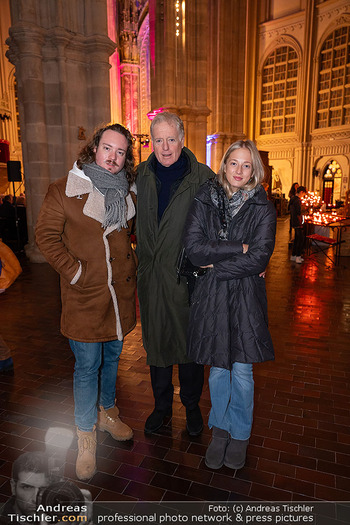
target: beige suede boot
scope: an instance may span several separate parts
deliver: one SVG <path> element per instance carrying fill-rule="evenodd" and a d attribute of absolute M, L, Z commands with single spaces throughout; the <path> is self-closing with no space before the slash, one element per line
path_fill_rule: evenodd
<path fill-rule="evenodd" d="M 82 431 L 77 428 L 78 444 L 78 454 L 76 464 L 76 475 L 79 480 L 85 480 L 89 479 L 93 476 L 96 471 L 96 447 L 97 443 L 96 438 L 96 427 L 94 426 L 93 430 L 89 432 Z"/>
<path fill-rule="evenodd" d="M 130 440 L 133 436 L 133 432 L 131 428 L 120 420 L 119 415 L 119 409 L 115 406 L 107 410 L 105 410 L 101 405 L 98 414 L 98 420 L 97 425 L 99 430 L 108 432 L 115 440 L 120 441 Z"/>

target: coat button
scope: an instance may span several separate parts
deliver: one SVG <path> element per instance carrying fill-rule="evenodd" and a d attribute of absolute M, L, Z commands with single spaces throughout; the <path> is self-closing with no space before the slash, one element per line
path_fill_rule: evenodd
<path fill-rule="evenodd" d="M 126 280 L 128 283 L 131 279 L 131 277 L 127 277 Z"/>
<path fill-rule="evenodd" d="M 114 285 L 115 283 L 114 279 L 113 281 L 112 279 L 111 284 Z"/>
<path fill-rule="evenodd" d="M 111 262 L 115 260 L 115 258 L 114 257 L 110 257 L 109 261 Z"/>
<path fill-rule="evenodd" d="M 127 255 L 127 259 L 130 259 L 131 255 L 129 252 Z"/>

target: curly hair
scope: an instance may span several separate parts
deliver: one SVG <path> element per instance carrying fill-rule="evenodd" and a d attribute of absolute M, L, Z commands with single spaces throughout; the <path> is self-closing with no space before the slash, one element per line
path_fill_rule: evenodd
<path fill-rule="evenodd" d="M 264 167 L 258 150 L 254 142 L 250 140 L 239 140 L 229 146 L 224 155 L 221 161 L 220 167 L 217 174 L 217 180 L 224 189 L 229 199 L 233 193 L 231 186 L 227 180 L 225 173 L 226 164 L 232 152 L 238 149 L 244 148 L 248 149 L 251 155 L 252 163 L 252 174 L 250 179 L 244 187 L 245 190 L 250 190 L 256 187 L 264 178 Z"/>
<path fill-rule="evenodd" d="M 125 160 L 125 168 L 127 180 L 130 184 L 134 182 L 136 177 L 135 162 L 133 150 L 133 145 L 134 141 L 131 132 L 124 126 L 118 123 L 114 123 L 102 127 L 98 129 L 84 147 L 80 151 L 77 161 L 77 165 L 79 169 L 82 169 L 83 164 L 90 164 L 95 162 L 95 154 L 94 150 L 98 148 L 102 136 L 105 131 L 111 130 L 121 134 L 127 139 L 128 145 Z"/>

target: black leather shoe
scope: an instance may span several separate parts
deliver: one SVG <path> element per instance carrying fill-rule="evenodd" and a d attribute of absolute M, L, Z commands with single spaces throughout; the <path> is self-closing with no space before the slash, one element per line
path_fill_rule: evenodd
<path fill-rule="evenodd" d="M 186 408 L 186 421 L 187 419 L 186 427 L 188 432 L 190 436 L 197 436 L 202 432 L 203 426 L 203 421 L 200 409 L 198 405 L 193 409 L 190 409 Z"/>
<path fill-rule="evenodd" d="M 163 426 L 165 418 L 167 417 L 171 417 L 172 413 L 172 410 L 167 411 L 163 411 L 158 409 L 154 409 L 153 411 L 147 419 L 145 424 L 144 431 L 144 432 L 148 434 L 156 432 L 159 429 Z"/>

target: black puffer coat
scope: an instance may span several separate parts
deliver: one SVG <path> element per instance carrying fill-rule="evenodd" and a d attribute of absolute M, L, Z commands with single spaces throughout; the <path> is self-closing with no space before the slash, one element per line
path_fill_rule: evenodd
<path fill-rule="evenodd" d="M 220 240 L 218 236 L 221 226 L 218 209 L 214 205 L 210 196 L 210 187 L 212 183 L 208 181 L 199 190 L 187 216 L 184 232 L 184 245 L 191 262 L 196 265 L 215 265 L 205 275 L 197 279 L 191 302 L 188 336 L 188 357 L 198 363 L 229 369 L 234 362 L 248 363 L 261 362 L 274 359 L 274 350 L 268 327 L 265 281 L 259 274 L 265 270 L 274 249 L 276 226 L 276 212 L 272 203 L 267 199 L 265 190 L 259 185 L 258 190 L 252 198 L 248 199 L 230 223 L 228 240 Z M 248 253 L 243 254 L 242 243 L 249 245 Z"/>

